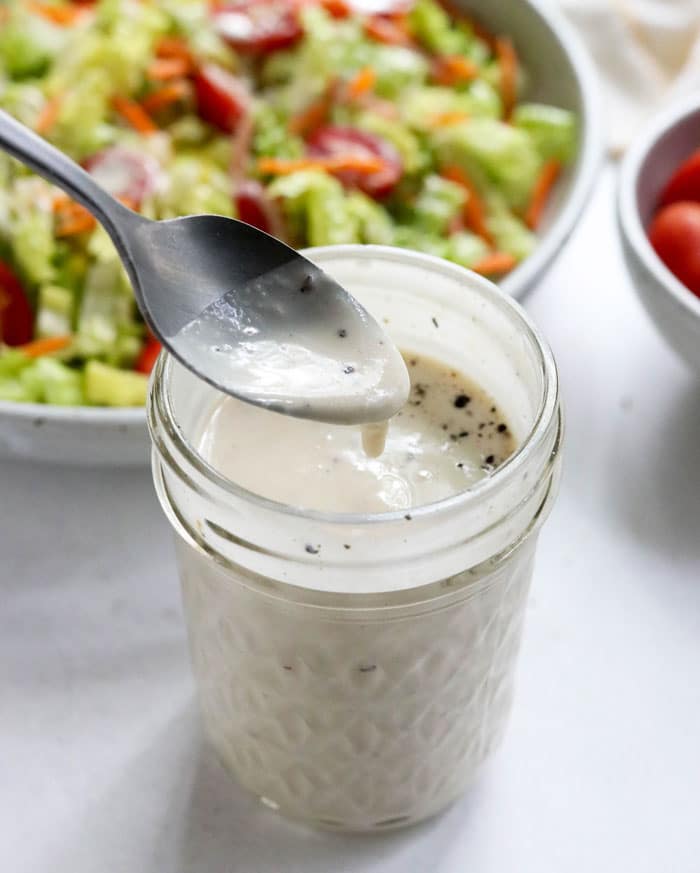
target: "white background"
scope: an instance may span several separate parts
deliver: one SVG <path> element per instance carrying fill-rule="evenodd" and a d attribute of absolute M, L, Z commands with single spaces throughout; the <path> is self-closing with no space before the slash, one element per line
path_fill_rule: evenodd
<path fill-rule="evenodd" d="M 700 870 L 700 384 L 661 342 L 637 302 L 622 263 L 614 226 L 612 174 L 605 171 L 590 209 L 565 252 L 526 305 L 555 347 L 569 422 L 562 495 L 543 533 L 519 671 L 518 693 L 507 740 L 470 793 L 441 817 L 417 828 L 369 838 L 318 833 L 285 822 L 244 795 L 223 772 L 203 742 L 193 695 L 169 530 L 157 506 L 148 471 L 92 472 L 5 463 L 0 465 L 0 867 L 3 873 L 462 873 L 691 873 Z"/>

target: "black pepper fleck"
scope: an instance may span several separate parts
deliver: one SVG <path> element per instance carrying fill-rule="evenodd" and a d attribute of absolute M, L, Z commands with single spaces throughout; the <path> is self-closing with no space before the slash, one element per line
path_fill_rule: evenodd
<path fill-rule="evenodd" d="M 407 514 L 404 516 L 405 520 L 409 521 L 412 520 L 412 516 L 411 514 Z"/>
<path fill-rule="evenodd" d="M 464 408 L 470 403 L 471 399 L 468 395 L 464 394 L 460 394 L 455 397 L 454 403 L 455 408 Z"/>
<path fill-rule="evenodd" d="M 343 544 L 344 549 L 349 550 L 351 549 L 351 545 L 349 544 Z"/>
<path fill-rule="evenodd" d="M 441 427 L 443 431 L 447 431 L 448 429 L 448 424 L 445 423 L 441 425 Z"/>
<path fill-rule="evenodd" d="M 288 665 L 282 665 L 284 670 L 288 671 L 292 671 L 292 666 Z"/>
<path fill-rule="evenodd" d="M 459 438 L 465 438 L 469 436 L 469 432 L 467 431 L 462 431 L 458 433 Z"/>
<path fill-rule="evenodd" d="M 507 426 L 502 423 L 498 425 L 497 430 L 500 433 L 505 433 L 507 430 Z"/>
<path fill-rule="evenodd" d="M 33 426 L 37 428 L 42 427 L 45 423 L 45 418 L 42 417 L 38 417 L 32 420 L 34 421 L 32 422 Z"/>
<path fill-rule="evenodd" d="M 346 374 L 350 374 L 354 372 L 355 368 L 351 365 L 346 365 L 348 366 L 344 367 L 343 372 Z"/>
<path fill-rule="evenodd" d="M 497 411 L 495 406 L 493 406 L 490 408 L 490 412 L 492 413 L 496 413 L 496 411 Z"/>
<path fill-rule="evenodd" d="M 413 358 L 409 360 L 409 364 L 411 367 L 415 367 L 417 364 L 417 359 L 415 358 Z"/>
<path fill-rule="evenodd" d="M 359 672 L 364 673 L 372 672 L 376 669 L 376 665 L 372 664 L 373 665 L 364 665 L 359 667 Z"/>
<path fill-rule="evenodd" d="M 431 319 L 432 322 L 435 328 L 438 328 L 439 326 L 437 319 L 433 316 Z"/>
<path fill-rule="evenodd" d="M 450 434 L 450 437 L 451 441 L 456 442 L 458 438 L 457 434 Z"/>
<path fill-rule="evenodd" d="M 413 389 L 414 393 L 415 393 L 419 396 L 425 396 L 426 392 L 426 388 L 420 383 L 416 383 Z"/>
<path fill-rule="evenodd" d="M 346 338 L 347 336 L 347 330 L 343 328 L 337 331 L 337 333 L 338 337 L 342 338 Z"/>
<path fill-rule="evenodd" d="M 495 456 L 493 454 L 486 456 L 485 462 L 486 464 L 493 465 L 495 462 Z"/>
<path fill-rule="evenodd" d="M 483 422 L 481 422 L 478 426 L 478 430 L 481 431 L 485 428 L 486 424 Z"/>
<path fill-rule="evenodd" d="M 457 465 L 457 467 L 461 469 L 462 468 L 465 466 L 464 463 L 465 462 L 458 462 Z"/>
<path fill-rule="evenodd" d="M 314 555 L 318 554 L 320 550 L 320 546 L 314 546 L 310 544 L 306 544 L 305 547 L 305 551 L 310 554 Z"/>
<path fill-rule="evenodd" d="M 311 291 L 313 287 L 313 279 L 311 275 L 307 275 L 301 284 L 300 289 L 300 293 L 307 293 Z"/>

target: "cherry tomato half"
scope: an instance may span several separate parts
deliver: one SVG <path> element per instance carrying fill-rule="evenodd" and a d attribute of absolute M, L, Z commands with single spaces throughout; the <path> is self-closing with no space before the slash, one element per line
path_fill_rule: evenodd
<path fill-rule="evenodd" d="M 11 346 L 21 345 L 30 341 L 33 335 L 33 313 L 21 283 L 10 267 L 0 261 L 0 341 Z"/>
<path fill-rule="evenodd" d="M 359 173 L 351 170 L 343 170 L 336 173 L 337 177 L 346 187 L 359 189 L 374 198 L 380 199 L 388 195 L 398 183 L 403 171 L 402 161 L 394 146 L 378 136 L 354 128 L 330 125 L 316 130 L 308 141 L 309 154 L 318 157 L 328 157 L 346 155 L 352 155 L 381 158 L 385 164 L 382 169 L 370 174 Z"/>
<path fill-rule="evenodd" d="M 139 372 L 146 374 L 150 374 L 154 366 L 162 347 L 159 341 L 149 333 L 149 336 L 143 348 L 136 361 L 134 369 Z"/>
<path fill-rule="evenodd" d="M 155 189 L 160 169 L 156 160 L 149 155 L 119 146 L 114 146 L 97 153 L 85 161 L 84 167 L 96 180 L 104 188 L 115 197 L 126 199 L 137 209 L 145 197 Z"/>
<path fill-rule="evenodd" d="M 297 12 L 296 4 L 287 0 L 235 0 L 216 4 L 214 12 L 214 24 L 219 35 L 235 49 L 240 52 L 256 54 L 265 54 L 290 47 L 304 34 Z"/>
<path fill-rule="evenodd" d="M 649 231 L 649 238 L 653 247 L 663 262 L 675 276 L 695 294 L 700 296 L 700 203 L 696 202 L 679 201 L 661 209 L 652 221 Z"/>
<path fill-rule="evenodd" d="M 250 94 L 244 82 L 216 64 L 209 63 L 202 66 L 195 75 L 194 82 L 198 113 L 202 119 L 223 131 L 229 133 L 234 132 L 241 118 L 248 113 L 250 102 Z"/>
<path fill-rule="evenodd" d="M 693 201 L 700 202 L 700 149 L 693 154 L 677 168 L 664 190 L 659 201 L 660 207 L 680 201 Z"/>

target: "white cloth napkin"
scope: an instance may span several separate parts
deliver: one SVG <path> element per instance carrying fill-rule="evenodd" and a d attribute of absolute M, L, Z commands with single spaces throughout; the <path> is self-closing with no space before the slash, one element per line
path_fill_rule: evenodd
<path fill-rule="evenodd" d="M 614 154 L 621 153 L 632 140 L 636 131 L 649 116 L 676 97 L 700 89 L 700 0 L 557 0 L 588 46 L 600 71 L 606 104 L 609 147 Z"/>

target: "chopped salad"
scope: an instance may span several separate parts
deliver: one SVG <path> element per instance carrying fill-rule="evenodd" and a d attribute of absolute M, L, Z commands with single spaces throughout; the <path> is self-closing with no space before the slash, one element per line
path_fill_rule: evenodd
<path fill-rule="evenodd" d="M 242 219 L 298 247 L 348 243 L 372 243 L 407 247 L 444 257 L 495 279 L 507 273 L 536 246 L 535 231 L 561 167 L 574 158 L 577 119 L 565 109 L 518 100 L 526 76 L 508 36 L 488 33 L 475 22 L 432 0 L 245 0 L 12 0 L 0 7 L 0 106 L 80 162 L 105 188 L 131 208 L 157 220 L 194 213 L 216 213 Z M 108 236 L 84 208 L 0 151 L 0 400 L 71 405 L 142 405 L 149 372 L 160 349 L 136 309 L 127 277 Z"/>

